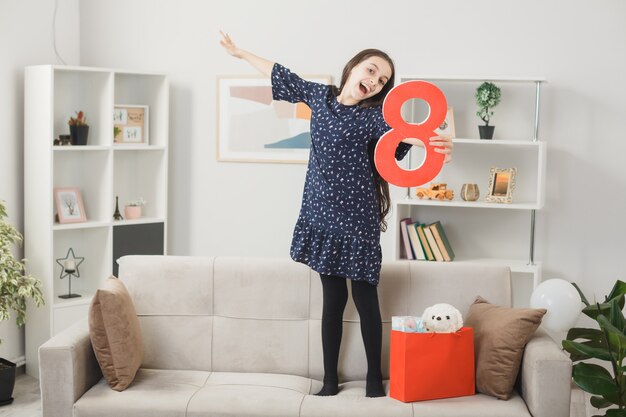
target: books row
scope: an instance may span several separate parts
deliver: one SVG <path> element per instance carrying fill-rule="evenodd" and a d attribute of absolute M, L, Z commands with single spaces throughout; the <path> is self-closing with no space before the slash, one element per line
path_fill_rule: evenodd
<path fill-rule="evenodd" d="M 419 222 L 415 222 L 410 218 L 405 218 L 400 221 L 401 241 L 401 249 L 403 257 L 410 260 L 444 261 L 449 262 L 454 260 L 455 255 L 440 221 L 435 222 L 427 225 Z"/>

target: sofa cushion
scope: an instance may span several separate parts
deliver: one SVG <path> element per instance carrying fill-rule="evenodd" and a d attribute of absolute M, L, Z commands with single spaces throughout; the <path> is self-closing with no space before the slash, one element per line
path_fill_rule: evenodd
<path fill-rule="evenodd" d="M 424 401 L 412 403 L 414 413 L 413 417 L 432 417 L 430 416 L 445 417 L 474 416 L 487 417 L 531 417 L 524 401 L 517 393 L 513 393 L 508 401 L 502 401 L 491 396 L 482 394 L 453 398 L 449 398 L 442 400 Z"/>
<path fill-rule="evenodd" d="M 213 272 L 215 258 L 211 257 L 128 255 L 118 259 L 119 269 L 119 277 L 126 286 L 134 301 L 136 309 L 138 315 L 173 315 L 182 316 L 209 315 L 213 314 Z"/>
<path fill-rule="evenodd" d="M 130 296 L 123 283 L 115 277 L 109 277 L 102 288 L 98 289 L 92 300 L 89 310 L 89 333 L 95 355 L 102 370 L 103 376 L 111 388 L 118 391 L 126 389 L 132 382 L 141 364 L 143 356 L 143 349 L 140 325 Z"/>
<path fill-rule="evenodd" d="M 505 400 L 510 397 L 516 380 L 523 353 L 524 348 L 540 324 L 546 310 L 540 309 L 507 308 L 491 304 L 479 296 L 470 308 L 465 321 L 466 326 L 474 328 L 475 340 L 476 383 L 478 391 Z"/>
<path fill-rule="evenodd" d="M 410 263 L 411 278 L 408 293 L 408 312 L 401 315 L 411 315 L 420 316 L 426 307 L 438 303 L 447 303 L 456 307 L 465 317 L 475 298 L 478 294 L 476 289 L 480 289 L 480 295 L 499 305 L 507 307 L 511 307 L 511 288 L 510 269 L 506 266 L 474 263 L 470 262 L 456 261 L 452 262 L 416 262 Z"/>
<path fill-rule="evenodd" d="M 311 379 L 290 375 L 276 374 L 213 372 L 204 386 L 190 400 L 187 411 L 187 417 L 227 417 L 256 416 L 260 417 L 275 416 L 281 416 L 290 417 L 299 415 L 301 403 L 311 388 Z"/>
<path fill-rule="evenodd" d="M 340 390 L 336 396 L 328 397 L 320 397 L 312 395 L 304 398 L 299 416 L 304 417 L 351 417 L 355 416 L 372 417 L 413 417 L 412 404 L 399 401 L 388 396 L 376 398 L 369 398 L 365 396 L 365 381 L 350 381 L 339 385 Z M 313 381 L 312 392 L 318 392 L 322 387 L 322 383 L 318 381 Z M 384 387 L 387 394 L 389 390 L 388 381 L 384 381 Z"/>
<path fill-rule="evenodd" d="M 142 368 L 137 372 L 134 383 L 127 389 L 122 392 L 111 391 L 103 379 L 78 399 L 75 404 L 73 417 L 125 417 L 182 417 L 186 416 L 187 405 L 193 396 L 205 383 L 211 372 L 196 371 L 150 370 Z"/>
<path fill-rule="evenodd" d="M 301 409 L 300 417 L 351 417 L 355 416 L 366 417 L 433 417 L 457 417 L 466 415 L 470 416 L 493 417 L 529 417 L 530 415 L 523 400 L 518 394 L 514 393 L 509 401 L 505 402 L 496 399 L 490 396 L 480 394 L 469 396 L 439 400 L 404 403 L 388 396 L 379 398 L 365 398 L 365 381 L 353 381 L 340 384 L 340 390 L 337 396 L 331 397 L 324 397 L 308 396 L 304 398 Z M 322 384 L 317 381 L 313 381 L 312 392 L 321 389 Z M 388 380 L 383 383 L 388 394 Z"/>

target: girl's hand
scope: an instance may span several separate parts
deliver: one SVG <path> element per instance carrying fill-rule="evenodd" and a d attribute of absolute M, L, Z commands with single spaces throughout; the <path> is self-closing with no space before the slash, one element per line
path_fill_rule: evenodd
<path fill-rule="evenodd" d="M 453 146 L 452 139 L 447 136 L 435 136 L 430 138 L 429 144 L 436 147 L 434 150 L 439 153 L 445 154 L 444 162 L 447 163 L 452 159 L 452 154 L 451 156 Z"/>
<path fill-rule="evenodd" d="M 242 51 L 238 48 L 236 46 L 229 36 L 229 35 L 220 30 L 220 34 L 222 35 L 222 39 L 220 40 L 220 44 L 226 49 L 227 53 L 228 53 L 233 56 L 238 58 L 242 58 Z"/>

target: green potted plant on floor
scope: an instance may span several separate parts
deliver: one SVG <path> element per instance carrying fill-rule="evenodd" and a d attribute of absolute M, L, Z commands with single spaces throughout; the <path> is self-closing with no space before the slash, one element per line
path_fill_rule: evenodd
<path fill-rule="evenodd" d="M 40 281 L 24 272 L 25 260 L 17 260 L 13 255 L 12 250 L 15 245 L 22 242 L 22 235 L 10 224 L 5 220 L 7 216 L 4 202 L 0 200 L 0 322 L 9 319 L 11 311 L 16 312 L 16 322 L 18 326 L 22 326 L 26 319 L 26 303 L 28 299 L 32 299 L 37 307 L 43 304 L 43 299 Z M 13 400 L 12 395 L 16 373 L 15 364 L 0 357 L 0 406 L 10 404 Z"/>
<path fill-rule="evenodd" d="M 610 294 L 606 296 L 604 302 L 590 304 L 576 284 L 572 284 L 578 291 L 585 306 L 582 311 L 586 315 L 598 323 L 599 328 L 573 328 L 569 330 L 566 339 L 562 343 L 564 349 L 569 353 L 573 362 L 578 362 L 573 367 L 572 375 L 575 384 L 583 390 L 593 395 L 590 400 L 591 404 L 598 409 L 611 408 L 606 410 L 605 417 L 626 417 L 626 365 L 623 361 L 626 357 L 626 320 L 622 311 L 625 303 L 626 283 L 618 280 L 615 284 Z M 597 360 L 608 362 L 606 367 L 597 364 Z M 593 358 L 595 363 L 583 362 Z M 613 373 L 606 369 L 607 367 L 611 369 Z"/>
<path fill-rule="evenodd" d="M 485 126 L 479 126 L 480 139 L 492 139 L 495 126 L 490 126 L 489 123 L 491 117 L 495 113 L 491 110 L 500 103 L 501 95 L 501 89 L 491 82 L 484 82 L 477 88 L 475 96 L 476 102 L 479 108 L 476 114 L 479 117 L 485 122 Z"/>

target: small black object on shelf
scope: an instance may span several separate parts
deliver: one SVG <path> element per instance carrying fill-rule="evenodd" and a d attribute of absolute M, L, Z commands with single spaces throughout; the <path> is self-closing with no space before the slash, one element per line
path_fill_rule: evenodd
<path fill-rule="evenodd" d="M 69 283 L 69 287 L 68 294 L 60 295 L 59 298 L 65 299 L 82 297 L 81 295 L 72 293 L 71 288 L 71 280 L 72 276 L 80 277 L 80 273 L 78 268 L 80 264 L 84 261 L 84 257 L 76 257 L 74 253 L 73 248 L 69 248 L 69 249 L 65 258 L 59 258 L 55 260 L 62 268 L 60 276 L 60 280 L 67 276 Z"/>
<path fill-rule="evenodd" d="M 113 216 L 114 220 L 124 220 L 124 219 L 119 210 L 118 197 L 117 195 L 116 197 L 116 202 L 115 211 Z"/>

